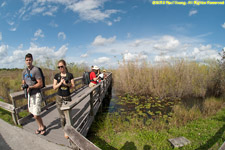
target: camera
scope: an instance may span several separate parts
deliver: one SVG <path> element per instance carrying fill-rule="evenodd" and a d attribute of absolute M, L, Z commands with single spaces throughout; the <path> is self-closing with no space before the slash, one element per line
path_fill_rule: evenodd
<path fill-rule="evenodd" d="M 22 88 L 24 91 L 25 98 L 29 97 L 28 96 L 27 93 L 28 95 L 27 90 L 29 86 L 27 84 L 23 84 L 22 87 Z"/>
<path fill-rule="evenodd" d="M 68 78 L 64 77 L 62 77 L 65 81 L 66 84 L 70 83 L 69 82 Z"/>

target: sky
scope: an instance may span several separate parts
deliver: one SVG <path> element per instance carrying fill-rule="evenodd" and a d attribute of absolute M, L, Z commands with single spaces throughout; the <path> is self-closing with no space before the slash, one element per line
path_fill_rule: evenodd
<path fill-rule="evenodd" d="M 0 68 L 23 68 L 25 63 L 24 58 L 27 53 L 32 53 L 35 61 L 42 61 L 48 58 L 58 60 L 62 58 L 68 63 L 85 63 L 88 65 L 96 65 L 100 67 L 108 68 L 117 67 L 119 62 L 123 60 L 130 61 L 138 59 L 145 60 L 154 64 L 161 61 L 168 61 L 175 58 L 181 58 L 193 60 L 200 62 L 209 59 L 220 59 L 219 53 L 225 48 L 225 4 L 212 5 L 208 4 L 202 5 L 191 4 L 183 5 L 170 5 L 166 4 L 160 5 L 154 5 L 154 0 L 0 0 Z"/>

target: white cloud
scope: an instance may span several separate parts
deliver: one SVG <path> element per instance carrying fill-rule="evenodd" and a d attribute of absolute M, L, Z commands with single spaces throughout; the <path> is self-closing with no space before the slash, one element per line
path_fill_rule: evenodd
<path fill-rule="evenodd" d="M 196 10 L 192 10 L 189 12 L 189 16 L 191 16 L 197 14 L 199 12 Z"/>
<path fill-rule="evenodd" d="M 58 27 L 58 23 L 57 25 L 54 21 L 51 21 L 49 24 L 49 26 L 56 28 Z"/>
<path fill-rule="evenodd" d="M 127 38 L 131 38 L 131 33 L 127 33 Z"/>
<path fill-rule="evenodd" d="M 160 55 L 162 56 L 158 55 L 156 57 L 155 55 L 154 61 L 157 62 L 166 61 L 171 59 L 171 56 L 167 55 Z"/>
<path fill-rule="evenodd" d="M 97 59 L 94 59 L 94 62 L 95 64 L 104 65 L 110 62 L 110 58 L 106 57 L 101 57 Z"/>
<path fill-rule="evenodd" d="M 63 45 L 57 50 L 56 51 L 54 46 L 53 48 L 47 47 L 39 47 L 33 43 L 32 42 L 30 46 L 28 49 L 24 50 L 17 49 L 19 50 L 14 50 L 12 55 L 10 56 L 6 55 L 6 51 L 8 47 L 4 46 L 5 47 L 0 48 L 1 53 L 0 55 L 1 57 L 4 53 L 4 57 L 0 60 L 0 62 L 2 65 L 1 67 L 11 68 L 13 67 L 17 67 L 22 68 L 24 65 L 24 57 L 27 53 L 31 53 L 33 56 L 35 61 L 36 60 L 40 61 L 45 60 L 42 58 L 47 58 L 57 59 L 64 58 L 66 53 L 68 49 L 67 45 Z"/>
<path fill-rule="evenodd" d="M 13 18 L 17 18 L 28 21 L 33 15 L 37 15 L 41 14 L 44 16 L 56 16 L 57 13 L 59 9 L 63 9 L 63 12 L 66 13 L 71 10 L 74 14 L 79 16 L 79 19 L 75 20 L 76 22 L 79 21 L 84 21 L 93 22 L 95 23 L 101 21 L 105 23 L 110 26 L 112 25 L 112 21 L 117 22 L 121 20 L 121 18 L 119 17 L 115 19 L 110 21 L 110 17 L 114 14 L 121 12 L 120 10 L 112 9 L 108 9 L 104 8 L 104 4 L 109 0 L 36 0 L 38 1 L 30 0 L 23 0 L 24 4 L 23 6 L 18 12 L 14 14 Z"/>
<path fill-rule="evenodd" d="M 110 21 L 108 21 L 107 24 L 108 26 L 112 26 L 112 22 Z"/>
<path fill-rule="evenodd" d="M 45 15 L 50 16 L 54 16 L 54 13 L 56 13 L 58 9 L 58 7 L 54 6 L 48 6 L 48 10 L 42 14 L 45 16 Z"/>
<path fill-rule="evenodd" d="M 121 21 L 121 17 L 117 17 L 119 18 L 114 19 L 114 22 L 120 22 Z"/>
<path fill-rule="evenodd" d="M 8 24 L 11 26 L 13 26 L 15 22 L 11 21 L 8 21 Z"/>
<path fill-rule="evenodd" d="M 20 44 L 18 47 L 18 49 L 22 49 L 23 48 L 23 44 Z"/>
<path fill-rule="evenodd" d="M 0 42 L 2 39 L 2 33 L 0 31 Z"/>
<path fill-rule="evenodd" d="M 11 31 L 16 31 L 18 29 L 15 27 L 13 28 L 8 29 Z"/>
<path fill-rule="evenodd" d="M 79 1 L 71 4 L 66 7 L 76 13 L 78 13 L 81 19 L 84 20 L 95 22 L 101 21 L 105 20 L 105 19 L 110 17 L 110 15 L 120 12 L 117 10 L 113 9 L 109 10 L 101 11 L 101 7 L 102 9 L 105 1 L 103 0 L 86 0 L 82 1 Z"/>
<path fill-rule="evenodd" d="M 0 48 L 0 58 L 2 58 L 6 56 L 7 54 L 8 45 L 1 45 Z"/>
<path fill-rule="evenodd" d="M 40 7 L 36 8 L 31 11 L 31 15 L 34 15 L 44 12 L 46 8 L 44 7 Z"/>
<path fill-rule="evenodd" d="M 88 57 L 88 55 L 86 52 L 85 54 L 83 54 L 79 57 L 84 58 Z"/>
<path fill-rule="evenodd" d="M 58 35 L 58 39 L 60 39 L 65 40 L 66 38 L 66 36 L 64 32 L 59 32 Z"/>
<path fill-rule="evenodd" d="M 33 40 L 37 40 L 39 37 L 42 38 L 44 37 L 44 35 L 41 29 L 39 29 L 34 33 L 34 37 Z"/>
<path fill-rule="evenodd" d="M 147 59 L 148 57 L 149 56 L 139 53 L 141 54 L 133 54 L 129 52 L 128 52 L 124 54 L 123 59 L 126 61 L 132 61 L 137 59 L 141 60 L 139 59 Z"/>
<path fill-rule="evenodd" d="M 3 3 L 2 1 L 1 7 L 4 7 L 6 4 L 5 0 Z"/>
<path fill-rule="evenodd" d="M 97 46 L 101 46 L 115 42 L 116 38 L 116 36 L 114 36 L 110 38 L 107 39 L 102 37 L 101 35 L 98 35 L 94 40 L 92 44 L 92 45 Z"/>
<path fill-rule="evenodd" d="M 212 49 L 212 45 L 208 44 L 209 45 L 200 45 L 199 49 L 200 51 L 204 51 Z"/>
<path fill-rule="evenodd" d="M 178 47 L 180 43 L 179 40 L 178 40 L 172 36 L 165 35 L 167 36 L 163 36 L 154 46 L 154 48 L 162 51 L 169 51 L 174 50 Z"/>
<path fill-rule="evenodd" d="M 220 25 L 225 29 L 225 21 L 224 24 Z"/>

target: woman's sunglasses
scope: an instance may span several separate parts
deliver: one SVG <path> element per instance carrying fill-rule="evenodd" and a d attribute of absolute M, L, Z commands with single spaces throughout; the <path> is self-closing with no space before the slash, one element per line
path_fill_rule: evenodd
<path fill-rule="evenodd" d="M 57 68 L 59 69 L 65 67 L 63 66 L 58 66 Z"/>

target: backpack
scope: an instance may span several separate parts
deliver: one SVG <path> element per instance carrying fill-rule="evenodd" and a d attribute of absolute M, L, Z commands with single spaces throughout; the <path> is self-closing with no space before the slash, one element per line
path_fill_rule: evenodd
<path fill-rule="evenodd" d="M 83 74 L 83 79 L 82 79 L 84 84 L 87 85 L 89 85 L 90 81 L 91 83 L 90 78 L 90 73 L 92 72 L 88 72 L 86 70 Z"/>
<path fill-rule="evenodd" d="M 40 72 L 42 80 L 42 85 L 44 85 L 40 88 L 44 88 L 45 86 L 45 77 L 41 68 L 37 67 Z M 27 68 L 28 77 L 30 77 L 33 82 L 34 80 L 37 84 L 37 80 L 33 77 L 30 76 L 30 72 Z"/>

